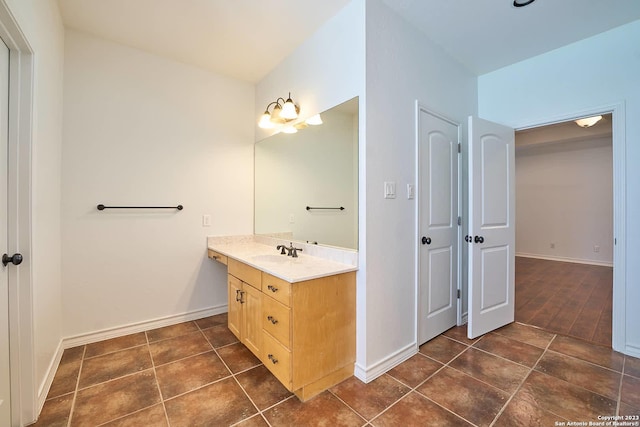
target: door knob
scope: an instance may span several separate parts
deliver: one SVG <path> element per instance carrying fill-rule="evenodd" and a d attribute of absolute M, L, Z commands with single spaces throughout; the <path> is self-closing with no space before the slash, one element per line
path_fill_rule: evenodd
<path fill-rule="evenodd" d="M 12 263 L 14 265 L 19 265 L 23 261 L 23 257 L 20 253 L 16 253 L 10 257 L 6 254 L 3 254 L 2 259 L 2 264 L 6 267 L 8 263 Z"/>
<path fill-rule="evenodd" d="M 484 238 L 481 236 L 475 236 L 474 240 L 476 244 L 477 243 L 482 243 L 484 242 Z"/>
<path fill-rule="evenodd" d="M 432 238 L 423 236 L 421 240 L 422 244 L 424 245 L 424 244 L 428 245 L 431 244 L 431 239 Z"/>

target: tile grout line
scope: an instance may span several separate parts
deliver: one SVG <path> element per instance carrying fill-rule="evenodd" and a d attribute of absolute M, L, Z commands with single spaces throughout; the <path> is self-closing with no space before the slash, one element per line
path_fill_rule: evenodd
<path fill-rule="evenodd" d="M 432 374 L 422 381 L 411 390 L 424 398 L 428 400 L 437 406 L 459 418 L 467 422 L 473 426 L 477 426 L 476 424 L 467 419 L 461 415 L 445 407 L 422 393 L 417 389 L 441 371 L 448 367 L 457 371 L 459 371 L 449 365 L 453 360 L 457 359 L 460 355 L 468 350 L 472 346 L 465 343 L 462 343 L 468 347 L 463 350 L 446 363 L 438 362 L 442 364 L 442 366 Z M 426 355 L 419 353 L 426 357 L 432 359 Z M 462 374 L 469 375 L 464 373 Z"/>
<path fill-rule="evenodd" d="M 331 389 L 326 389 L 330 394 L 343 404 L 350 410 L 358 416 L 365 422 L 362 426 L 367 426 L 383 412 L 384 412 L 392 406 L 394 405 L 400 400 L 406 396 L 406 394 L 402 396 L 397 400 L 395 401 L 381 412 L 379 413 L 369 420 L 362 414 L 333 392 Z M 389 375 L 386 373 L 381 376 Z"/>
<path fill-rule="evenodd" d="M 557 336 L 557 334 L 554 334 L 544 350 L 533 365 L 529 368 L 529 372 L 523 377 L 518 386 L 510 396 L 505 403 L 494 419 L 490 425 L 490 427 L 494 426 L 497 421 L 504 412 L 507 407 L 513 400 L 515 396 L 519 391 L 522 387 L 540 361 L 542 359 Z M 546 408 L 545 411 L 550 412 Z"/>
<path fill-rule="evenodd" d="M 387 375 L 395 381 L 409 388 L 409 391 L 385 408 L 379 413 L 369 420 L 368 419 L 368 424 L 372 425 L 371 423 L 378 418 L 411 393 L 414 392 L 431 402 L 442 409 L 467 422 L 473 426 L 477 425 L 458 414 L 434 401 L 417 390 L 422 385 L 441 371 L 450 366 L 448 364 L 470 348 L 472 346 L 453 339 L 454 341 L 459 342 L 467 347 L 454 357 L 448 363 L 443 363 L 424 354 L 419 351 L 416 354 L 431 360 L 433 360 L 442 365 L 435 371 L 422 381 L 420 382 L 414 387 L 404 383 L 387 372 L 382 375 Z M 335 396 L 351 409 L 355 411 L 359 415 L 361 415 L 336 395 Z M 451 369 L 455 369 L 452 366 Z"/>
<path fill-rule="evenodd" d="M 236 377 L 236 375 L 230 368 L 224 360 L 220 355 L 214 345 L 210 341 L 198 324 L 196 322 L 196 325 L 202 335 L 212 348 L 214 352 L 227 369 L 229 371 L 230 375 L 257 411 L 257 413 L 247 418 L 243 419 L 231 425 L 236 425 L 248 419 L 252 418 L 256 416 L 260 416 L 266 422 L 269 427 L 271 427 L 271 425 L 258 407 L 253 400 L 242 386 Z M 249 370 L 258 367 L 263 363 L 260 364 L 237 373 L 240 374 Z M 229 377 L 224 378 L 219 380 L 220 381 Z M 232 344 L 226 345 L 228 346 Z M 203 386 L 199 388 L 203 388 Z"/>
<path fill-rule="evenodd" d="M 159 394 L 160 402 L 162 406 L 166 422 L 168 427 L 172 426 L 171 425 L 166 408 L 164 396 L 163 396 L 158 379 L 155 361 L 151 352 L 149 338 L 147 332 L 148 331 L 144 331 L 146 340 L 146 345 L 152 365 L 152 368 L 157 389 Z"/>
<path fill-rule="evenodd" d="M 86 344 L 83 349 L 79 367 L 77 379 L 72 402 L 69 414 L 69 418 L 67 423 L 67 427 L 70 427 L 75 409 L 75 406 L 79 389 L 79 384 L 85 357 L 86 349 Z"/>
<path fill-rule="evenodd" d="M 616 411 L 615 415 L 619 415 L 621 405 L 622 389 L 624 379 L 626 364 L 626 356 L 624 356 L 623 361 L 622 369 L 618 391 L 618 396 L 616 404 Z"/>

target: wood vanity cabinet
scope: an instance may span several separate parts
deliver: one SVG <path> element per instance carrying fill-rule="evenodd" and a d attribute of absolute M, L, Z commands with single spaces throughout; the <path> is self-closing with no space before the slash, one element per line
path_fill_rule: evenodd
<path fill-rule="evenodd" d="M 355 272 L 339 274 L 295 283 L 291 283 L 229 258 L 228 263 L 228 275 L 229 305 L 228 324 L 230 329 L 263 363 L 285 387 L 296 394 L 300 400 L 304 401 L 351 376 L 353 372 L 355 359 Z"/>
<path fill-rule="evenodd" d="M 213 260 L 217 261 L 225 265 L 229 264 L 228 263 L 228 257 L 224 255 L 210 249 L 208 249 L 208 257 Z"/>
<path fill-rule="evenodd" d="M 261 357 L 262 330 L 261 313 L 262 298 L 261 287 L 261 271 L 229 258 L 228 263 L 228 327 L 241 342 L 259 358 Z"/>

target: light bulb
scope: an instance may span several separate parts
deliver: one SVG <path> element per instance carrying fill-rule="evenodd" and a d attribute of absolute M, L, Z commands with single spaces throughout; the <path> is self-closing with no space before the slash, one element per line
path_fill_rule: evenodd
<path fill-rule="evenodd" d="M 312 116 L 305 120 L 306 123 L 310 125 L 319 125 L 323 124 L 322 118 L 321 118 L 320 114 L 315 114 L 317 115 Z"/>
<path fill-rule="evenodd" d="M 258 125 L 261 128 L 265 129 L 269 129 L 274 128 L 274 124 L 271 120 L 271 115 L 267 112 L 269 111 L 264 111 L 266 112 L 262 115 Z"/>
<path fill-rule="evenodd" d="M 297 133 L 298 130 L 294 127 L 290 125 L 286 126 L 282 129 L 283 134 L 284 133 L 291 134 Z"/>
<path fill-rule="evenodd" d="M 298 116 L 295 105 L 292 100 L 291 98 L 288 98 L 284 104 L 280 113 L 281 117 L 287 120 L 292 120 L 296 118 Z"/>

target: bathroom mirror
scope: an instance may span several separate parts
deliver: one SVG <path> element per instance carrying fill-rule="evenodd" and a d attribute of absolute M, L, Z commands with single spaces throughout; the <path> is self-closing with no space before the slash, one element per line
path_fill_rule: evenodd
<path fill-rule="evenodd" d="M 352 249 L 358 248 L 358 97 L 346 102 L 321 113 L 322 125 L 308 125 L 294 134 L 278 133 L 256 143 L 255 148 L 255 200 L 254 233 L 299 241 Z"/>

